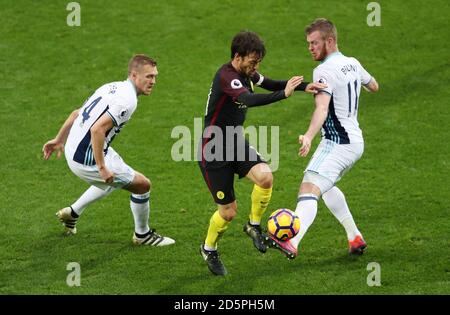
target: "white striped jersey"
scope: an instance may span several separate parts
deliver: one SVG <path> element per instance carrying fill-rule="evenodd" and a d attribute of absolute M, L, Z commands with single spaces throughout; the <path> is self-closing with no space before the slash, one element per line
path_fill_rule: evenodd
<path fill-rule="evenodd" d="M 372 77 L 362 66 L 356 58 L 344 56 L 341 52 L 334 52 L 326 57 L 324 61 L 314 69 L 313 78 L 314 82 L 326 83 L 328 87 L 322 91 L 331 95 L 328 115 L 322 127 L 322 138 L 328 139 L 339 144 L 360 143 L 364 141 L 357 117 L 361 84 L 365 85 L 369 83 Z"/>
<path fill-rule="evenodd" d="M 107 132 L 104 147 L 104 154 L 106 155 L 109 146 L 124 125 L 130 118 L 137 106 L 137 94 L 133 83 L 129 80 L 108 83 L 98 88 L 95 92 L 83 105 L 80 109 L 78 116 L 71 127 L 65 147 L 65 152 L 66 158 L 70 158 L 79 163 L 90 166 L 95 165 L 95 161 L 92 149 L 91 140 L 91 134 L 90 130 L 94 123 L 105 113 L 109 115 L 113 122 L 114 127 Z"/>

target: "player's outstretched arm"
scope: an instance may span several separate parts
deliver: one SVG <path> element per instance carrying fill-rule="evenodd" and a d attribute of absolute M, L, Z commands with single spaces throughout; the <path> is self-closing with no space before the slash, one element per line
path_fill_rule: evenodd
<path fill-rule="evenodd" d="M 244 92 L 237 97 L 237 101 L 250 107 L 259 106 L 270 104 L 283 99 L 290 97 L 293 93 L 295 89 L 302 81 L 302 77 L 293 77 L 288 81 L 284 90 L 280 90 L 269 94 L 256 94 L 248 92 Z"/>
<path fill-rule="evenodd" d="M 57 151 L 57 158 L 60 158 L 61 154 L 64 150 L 64 144 L 67 139 L 71 127 L 72 127 L 73 123 L 78 116 L 79 110 L 78 108 L 71 113 L 62 126 L 59 131 L 55 138 L 45 143 L 42 149 L 44 160 L 48 160 L 54 151 Z"/>
<path fill-rule="evenodd" d="M 260 86 L 265 89 L 271 91 L 285 90 L 288 81 L 286 80 L 273 80 L 269 78 L 265 77 L 264 77 Z M 326 84 L 318 83 L 301 82 L 295 89 L 295 91 L 303 91 L 309 93 L 316 94 L 322 89 L 326 88 L 327 86 Z M 301 77 L 303 82 L 303 76 L 298 76 Z"/>
<path fill-rule="evenodd" d="M 271 91 L 276 91 L 283 90 L 285 89 L 288 82 L 288 80 L 274 80 L 264 76 L 260 85 L 261 88 Z M 303 91 L 307 88 L 308 82 L 301 82 L 296 88 L 295 90 L 299 90 Z M 303 80 L 303 76 L 297 76 L 299 77 Z"/>
<path fill-rule="evenodd" d="M 299 142 L 301 146 L 299 150 L 299 155 L 303 157 L 307 156 L 311 147 L 312 141 L 321 128 L 328 114 L 328 109 L 331 96 L 326 93 L 320 93 L 315 96 L 315 103 L 316 107 L 311 120 L 309 127 L 307 131 L 304 135 L 299 135 Z"/>
<path fill-rule="evenodd" d="M 369 83 L 365 85 L 363 85 L 363 87 L 366 91 L 371 92 L 377 92 L 379 90 L 379 86 L 377 82 L 374 77 L 372 77 Z"/>
<path fill-rule="evenodd" d="M 103 149 L 104 148 L 105 138 L 108 131 L 114 127 L 113 122 L 110 116 L 105 113 L 97 120 L 91 128 L 91 140 L 92 148 L 96 164 L 100 174 L 105 183 L 111 183 L 114 179 L 114 175 L 105 165 Z"/>

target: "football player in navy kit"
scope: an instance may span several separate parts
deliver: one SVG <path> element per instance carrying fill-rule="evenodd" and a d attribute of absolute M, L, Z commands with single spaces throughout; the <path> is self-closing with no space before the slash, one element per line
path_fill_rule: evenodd
<path fill-rule="evenodd" d="M 200 145 L 199 165 L 206 183 L 218 207 L 217 211 L 212 215 L 205 242 L 201 246 L 200 251 L 211 272 L 216 275 L 226 275 L 227 271 L 220 258 L 217 248 L 217 242 L 237 213 L 237 206 L 233 185 L 235 173 L 241 178 L 246 177 L 255 184 L 251 195 L 252 205 L 248 223 L 244 227 L 244 231 L 252 238 L 254 246 L 263 254 L 267 249 L 267 238 L 262 232 L 260 225 L 262 216 L 267 207 L 271 197 L 273 178 L 272 173 L 268 165 L 255 149 L 246 140 L 243 133 L 243 126 L 248 108 L 274 103 L 289 97 L 297 90 L 315 93 L 326 85 L 319 83 L 305 83 L 302 76 L 295 76 L 288 80 L 273 80 L 263 76 L 257 71 L 266 51 L 263 41 L 255 32 L 243 31 L 234 36 L 231 46 L 231 61 L 221 66 L 214 77 L 208 99 L 205 114 L 205 127 Z M 254 93 L 254 85 L 273 92 L 265 94 Z"/>

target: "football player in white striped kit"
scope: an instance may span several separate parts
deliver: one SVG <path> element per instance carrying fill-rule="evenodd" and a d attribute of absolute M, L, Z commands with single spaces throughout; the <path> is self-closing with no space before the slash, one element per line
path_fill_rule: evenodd
<path fill-rule="evenodd" d="M 312 140 L 318 132 L 322 130 L 322 139 L 304 172 L 304 176 L 300 188 L 295 212 L 300 218 L 300 232 L 293 238 L 284 242 L 277 242 L 277 247 L 290 259 L 297 257 L 297 246 L 314 220 L 317 212 L 318 201 L 321 196 L 327 206 L 346 231 L 350 253 L 361 255 L 367 245 L 363 238 L 354 221 L 343 193 L 336 185 L 345 172 L 349 170 L 362 155 L 364 148 L 364 141 L 357 119 L 361 86 L 370 92 L 376 92 L 378 88 L 378 83 L 362 66 L 356 58 L 344 56 L 338 49 L 336 28 L 332 22 L 322 18 L 316 20 L 305 29 L 309 50 L 314 60 L 322 62 L 314 69 L 313 78 L 314 82 L 326 83 L 328 87 L 320 91 L 315 97 L 315 109 L 307 132 L 299 136 L 300 147 L 299 156 L 306 157 L 310 150 Z"/>
<path fill-rule="evenodd" d="M 135 232 L 132 237 L 133 243 L 140 245 L 163 246 L 175 243 L 173 239 L 162 236 L 149 227 L 150 197 L 150 181 L 142 174 L 134 170 L 124 162 L 120 156 L 110 145 L 112 141 L 131 117 L 137 106 L 137 96 L 142 95 L 149 95 L 153 89 L 158 74 L 156 61 L 145 55 L 135 55 L 129 62 L 127 80 L 105 84 L 96 90 L 82 106 L 71 113 L 59 131 L 56 137 L 44 144 L 43 149 L 44 159 L 48 159 L 56 150 L 58 158 L 63 151 L 69 167 L 74 174 L 91 185 L 75 203 L 58 211 L 56 215 L 65 227 L 66 234 L 75 234 L 77 220 L 87 206 L 96 201 L 108 195 L 113 191 L 119 188 L 131 191 L 130 205 L 135 225 Z"/>

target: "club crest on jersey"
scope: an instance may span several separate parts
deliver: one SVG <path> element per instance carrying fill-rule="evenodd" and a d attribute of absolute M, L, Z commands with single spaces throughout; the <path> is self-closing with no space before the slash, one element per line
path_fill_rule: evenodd
<path fill-rule="evenodd" d="M 120 117 L 125 117 L 127 113 L 127 110 L 122 110 L 120 113 Z"/>
<path fill-rule="evenodd" d="M 114 94 L 116 92 L 117 88 L 117 86 L 115 85 L 110 85 L 110 89 L 108 93 L 110 94 Z"/>
<path fill-rule="evenodd" d="M 231 82 L 231 87 L 234 89 L 238 89 L 242 88 L 242 82 L 241 84 L 240 80 L 237 79 L 233 79 Z"/>
<path fill-rule="evenodd" d="M 326 84 L 327 82 L 327 80 L 325 78 L 321 77 L 318 81 L 319 83 Z"/>
<path fill-rule="evenodd" d="M 235 104 L 237 104 L 239 109 L 246 109 L 247 107 L 248 106 L 244 104 L 239 102 L 235 102 Z"/>

